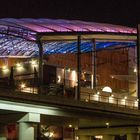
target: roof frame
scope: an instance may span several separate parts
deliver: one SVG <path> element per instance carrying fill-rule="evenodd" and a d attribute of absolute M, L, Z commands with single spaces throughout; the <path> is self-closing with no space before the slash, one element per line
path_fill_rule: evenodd
<path fill-rule="evenodd" d="M 40 19 L 24 18 L 20 19 L 8 18 L 2 18 L 4 19 L 0 19 L 0 33 L 2 34 L 14 36 L 23 38 L 31 41 L 35 41 L 39 38 L 45 39 L 48 40 L 47 37 L 52 39 L 49 40 L 53 41 L 52 37 L 54 40 L 65 39 L 65 36 L 69 37 L 75 39 L 79 35 L 83 36 L 89 39 L 92 38 L 98 39 L 98 36 L 94 36 L 97 35 L 97 34 L 100 35 L 106 34 L 115 36 L 116 35 L 124 35 L 129 36 L 136 35 L 136 29 L 118 25 L 106 24 L 104 23 L 88 22 L 76 20 L 74 20 L 50 19 Z"/>

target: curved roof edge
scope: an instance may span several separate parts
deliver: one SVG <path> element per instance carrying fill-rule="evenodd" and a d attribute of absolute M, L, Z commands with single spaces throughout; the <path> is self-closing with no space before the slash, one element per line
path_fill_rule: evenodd
<path fill-rule="evenodd" d="M 58 33 L 56 34 L 63 33 L 81 33 L 102 33 L 121 34 L 125 34 L 129 35 L 132 34 L 136 34 L 137 32 L 136 28 L 132 28 L 124 26 L 118 25 L 109 24 L 103 23 L 89 22 L 77 20 L 71 20 L 57 19 L 53 19 L 39 18 L 41 19 L 25 18 L 18 19 L 12 18 L 3 18 L 1 19 L 0 20 L 0 34 L 5 34 L 23 37 L 23 38 L 31 40 L 36 40 L 36 34 L 39 33 L 47 33 L 45 34 Z"/>

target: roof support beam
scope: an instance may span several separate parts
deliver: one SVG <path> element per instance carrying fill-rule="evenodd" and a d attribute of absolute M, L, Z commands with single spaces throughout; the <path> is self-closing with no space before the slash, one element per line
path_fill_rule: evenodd
<path fill-rule="evenodd" d="M 42 89 L 43 81 L 43 48 L 42 43 L 40 39 L 38 39 L 37 44 L 38 44 L 39 52 L 39 67 L 38 71 L 39 75 L 39 82 L 38 80 L 39 84 L 39 91 L 38 91 L 40 95 L 42 90 L 40 89 Z"/>
<path fill-rule="evenodd" d="M 78 82 L 77 89 L 77 100 L 80 100 L 81 84 L 81 36 L 78 36 L 77 41 L 77 78 Z"/>
<path fill-rule="evenodd" d="M 124 42 L 131 41 L 135 41 L 137 40 L 137 36 L 135 35 L 131 35 L 113 34 L 93 33 L 92 34 L 88 33 L 87 34 L 85 33 L 86 34 L 82 33 L 84 34 L 79 35 L 81 34 L 78 35 L 82 37 L 82 40 L 90 40 L 94 38 L 98 41 L 98 40 L 109 41 L 117 41 L 121 42 L 122 40 L 122 42 L 126 41 Z M 68 34 L 69 33 L 62 35 L 63 34 L 47 35 L 43 35 L 41 36 L 41 40 L 46 41 L 59 41 L 61 40 L 66 41 L 77 40 L 77 34 Z"/>
<path fill-rule="evenodd" d="M 139 100 L 140 98 L 140 23 L 138 26 L 137 42 L 137 94 Z M 139 103 L 139 110 L 140 108 L 140 101 Z"/>
<path fill-rule="evenodd" d="M 93 77 L 93 81 L 92 86 L 93 84 L 93 89 L 96 89 L 96 41 L 97 40 L 93 39 L 93 43 L 92 52 L 92 71 Z"/>

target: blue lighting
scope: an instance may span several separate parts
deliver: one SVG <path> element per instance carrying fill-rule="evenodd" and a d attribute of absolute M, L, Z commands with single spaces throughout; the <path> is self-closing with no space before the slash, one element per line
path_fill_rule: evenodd
<path fill-rule="evenodd" d="M 31 57 L 38 56 L 39 52 L 37 44 L 35 42 L 31 42 L 24 39 L 13 37 L 8 37 L 4 36 L 0 38 L 0 56 L 29 56 Z M 45 42 L 43 45 L 44 55 L 53 54 L 58 54 L 73 53 L 77 53 L 77 42 L 75 41 L 57 41 L 53 42 Z M 110 49 L 123 48 L 135 47 L 136 46 L 136 42 L 107 42 L 103 41 L 101 42 L 96 42 L 96 50 L 98 51 L 104 49 Z M 81 51 L 82 53 L 91 52 L 93 49 L 93 45 L 94 45 L 92 41 L 82 41 L 81 44 Z"/>
<path fill-rule="evenodd" d="M 61 53 L 76 53 L 77 51 L 77 42 L 54 42 L 50 43 L 45 43 L 43 47 L 44 47 L 44 54 L 52 54 L 56 53 L 54 54 Z M 136 43 L 134 42 L 97 42 L 96 45 L 96 50 L 107 49 L 107 48 L 112 49 L 114 49 L 116 47 L 135 47 L 136 45 Z M 92 51 L 93 45 L 94 44 L 90 41 L 82 41 L 81 44 L 81 52 L 84 53 Z"/>

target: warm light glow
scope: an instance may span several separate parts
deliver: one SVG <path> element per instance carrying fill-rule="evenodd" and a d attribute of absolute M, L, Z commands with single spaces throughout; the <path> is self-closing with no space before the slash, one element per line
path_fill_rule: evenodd
<path fill-rule="evenodd" d="M 61 81 L 61 77 L 62 76 L 58 75 L 58 83 L 62 82 Z"/>
<path fill-rule="evenodd" d="M 50 136 L 49 135 L 49 132 L 45 132 L 44 135 L 46 137 Z"/>
<path fill-rule="evenodd" d="M 78 80 L 77 79 L 76 71 L 74 69 L 72 72 L 72 80 L 74 81 Z"/>
<path fill-rule="evenodd" d="M 109 122 L 106 122 L 106 125 L 108 129 L 109 127 Z"/>
<path fill-rule="evenodd" d="M 109 98 L 109 103 L 114 103 L 114 99 L 111 95 Z"/>
<path fill-rule="evenodd" d="M 6 72 L 9 71 L 8 67 L 7 66 L 3 66 L 2 69 L 2 70 Z"/>
<path fill-rule="evenodd" d="M 19 63 L 16 64 L 17 67 L 21 67 L 21 64 Z"/>
<path fill-rule="evenodd" d="M 72 70 L 69 68 L 68 67 L 67 72 L 70 72 Z"/>
<path fill-rule="evenodd" d="M 98 101 L 99 101 L 99 96 L 100 95 L 96 94 L 92 96 L 91 100 Z"/>
<path fill-rule="evenodd" d="M 79 140 L 79 138 L 80 137 L 76 136 L 76 140 Z"/>
<path fill-rule="evenodd" d="M 112 93 L 112 89 L 109 87 L 107 86 L 103 88 L 102 91 Z"/>
<path fill-rule="evenodd" d="M 125 99 L 121 99 L 121 102 L 118 104 L 123 105 L 127 104 L 126 103 L 126 100 Z"/>
<path fill-rule="evenodd" d="M 50 138 L 54 136 L 54 133 L 52 132 L 50 132 L 49 135 Z"/>
<path fill-rule="evenodd" d="M 137 69 L 135 67 L 134 70 L 135 74 L 137 71 Z"/>
<path fill-rule="evenodd" d="M 46 132 L 43 134 L 47 137 L 48 137 L 52 138 L 54 135 L 54 133 L 52 132 Z"/>
<path fill-rule="evenodd" d="M 134 107 L 138 107 L 138 102 L 137 99 L 134 103 Z"/>
<path fill-rule="evenodd" d="M 91 76 L 91 87 L 93 90 L 93 73 Z"/>
<path fill-rule="evenodd" d="M 104 137 L 102 136 L 98 135 L 100 136 L 95 136 L 96 139 L 102 139 Z"/>
<path fill-rule="evenodd" d="M 107 127 L 109 124 L 109 122 L 106 122 Z"/>
<path fill-rule="evenodd" d="M 37 61 L 35 60 L 31 60 L 31 64 L 34 66 L 37 65 Z"/>
<path fill-rule="evenodd" d="M 72 70 L 71 76 L 72 78 L 71 77 L 72 81 L 72 87 L 76 86 L 77 79 L 77 75 L 75 70 Z"/>
<path fill-rule="evenodd" d="M 97 94 L 98 95 L 101 93 L 98 91 Z"/>
<path fill-rule="evenodd" d="M 25 88 L 25 84 L 23 82 L 20 87 L 23 88 Z"/>
<path fill-rule="evenodd" d="M 7 69 L 7 66 L 3 66 L 2 68 L 3 70 Z"/>
<path fill-rule="evenodd" d="M 69 125 L 70 129 L 72 126 L 70 123 Z"/>
<path fill-rule="evenodd" d="M 90 100 L 86 99 L 84 100 L 87 102 Z"/>
<path fill-rule="evenodd" d="M 127 99 L 127 96 L 125 96 L 124 99 Z"/>
<path fill-rule="evenodd" d="M 17 70 L 22 71 L 23 70 L 23 66 L 19 63 L 17 63 L 16 66 Z"/>
<path fill-rule="evenodd" d="M 113 93 L 112 95 L 111 93 L 111 97 L 114 97 Z"/>

